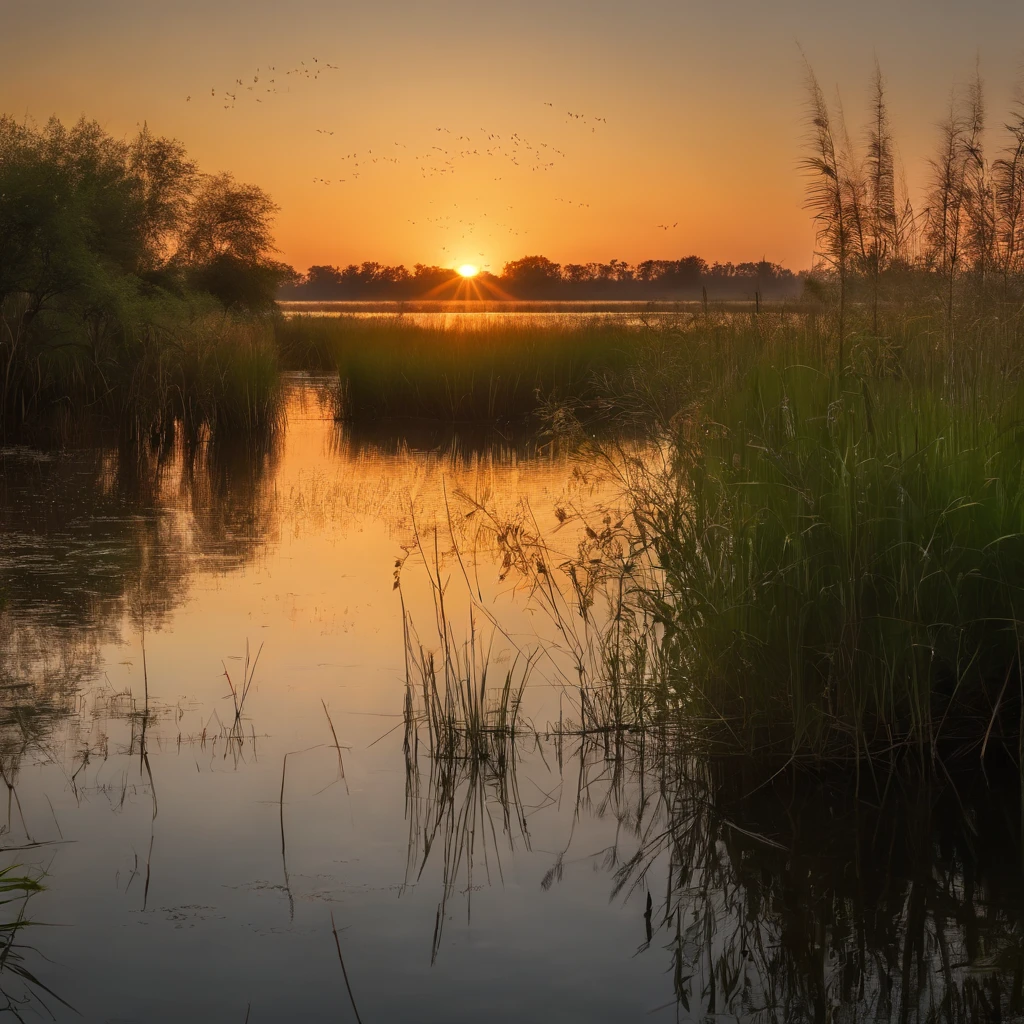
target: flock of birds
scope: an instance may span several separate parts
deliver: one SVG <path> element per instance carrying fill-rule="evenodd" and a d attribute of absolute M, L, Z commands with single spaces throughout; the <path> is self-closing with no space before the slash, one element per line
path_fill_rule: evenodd
<path fill-rule="evenodd" d="M 503 221 L 492 218 L 485 212 L 480 214 L 478 220 L 471 220 L 451 214 L 433 216 L 424 216 L 419 220 L 407 219 L 408 223 L 415 226 L 421 223 L 428 224 L 436 230 L 443 232 L 462 231 L 461 240 L 465 240 L 478 228 L 496 230 L 518 237 L 529 233 Z M 514 210 L 513 206 L 507 206 L 503 213 Z M 458 204 L 453 204 L 453 209 L 458 211 Z M 433 205 L 432 200 L 429 205 Z"/>
<path fill-rule="evenodd" d="M 364 170 L 377 164 L 410 165 L 425 179 L 454 175 L 462 167 L 490 162 L 495 173 L 490 177 L 500 183 L 513 169 L 543 174 L 549 172 L 567 158 L 564 151 L 546 142 L 533 142 L 517 132 L 506 135 L 484 128 L 474 129 L 475 135 L 456 134 L 448 127 L 436 126 L 434 130 L 441 145 L 430 145 L 419 153 L 410 151 L 408 144 L 395 140 L 392 153 L 354 152 L 334 157 L 343 176 L 328 178 L 318 175 L 312 177 L 313 185 L 328 187 L 357 181 Z M 250 79 L 236 78 L 229 89 L 210 88 L 210 98 L 219 101 L 225 110 L 234 110 L 240 99 L 250 98 L 261 104 L 272 95 L 287 91 L 292 78 L 315 82 L 322 76 L 341 70 L 338 66 L 315 58 L 283 71 L 274 66 L 258 67 Z M 463 241 L 478 228 L 497 230 L 515 237 L 528 233 L 514 225 L 490 219 L 486 213 L 473 221 L 448 215 L 443 218 L 423 217 L 423 222 L 447 233 L 461 230 Z M 564 124 L 590 129 L 593 134 L 608 124 L 607 118 L 566 110 Z M 553 202 L 577 209 L 590 209 L 590 202 L 558 197 Z M 335 129 L 318 128 L 314 131 L 326 141 L 335 136 Z M 657 229 L 668 231 L 678 228 L 678 222 L 655 225 Z M 546 101 L 542 104 L 554 112 L 554 103 Z M 187 95 L 186 102 L 192 102 L 192 95 Z"/>
<path fill-rule="evenodd" d="M 265 96 L 279 93 L 284 82 L 278 83 L 278 76 L 288 77 L 295 76 L 315 81 L 324 73 L 340 70 L 339 66 L 321 61 L 314 57 L 311 62 L 301 61 L 298 66 L 282 72 L 277 71 L 277 66 L 257 67 L 251 81 L 240 78 L 234 79 L 231 87 L 220 91 L 214 85 L 210 91 L 211 98 L 220 100 L 225 110 L 234 109 L 239 99 L 239 90 L 244 99 L 246 93 L 252 93 L 256 103 L 263 103 Z M 186 97 L 186 102 L 191 102 L 192 98 L 191 94 Z"/>
<path fill-rule="evenodd" d="M 452 137 L 446 145 L 430 145 L 421 153 L 409 152 L 408 144 L 396 141 L 392 144 L 400 151 L 398 155 L 373 154 L 371 149 L 361 156 L 358 152 L 348 153 L 336 158 L 339 162 L 350 161 L 350 177 L 331 179 L 315 177 L 314 182 L 326 184 L 342 183 L 359 178 L 358 167 L 377 164 L 411 164 L 423 179 L 454 174 L 463 163 L 488 159 L 506 161 L 509 165 L 531 171 L 544 173 L 555 167 L 557 162 L 566 158 L 565 151 L 544 142 L 534 144 L 516 131 L 506 137 L 485 128 L 479 128 L 480 136 L 456 135 L 447 127 L 436 127 L 435 132 Z M 319 128 L 314 131 L 325 138 L 334 137 L 334 130 Z M 496 175 L 492 180 L 501 181 L 504 176 Z"/>

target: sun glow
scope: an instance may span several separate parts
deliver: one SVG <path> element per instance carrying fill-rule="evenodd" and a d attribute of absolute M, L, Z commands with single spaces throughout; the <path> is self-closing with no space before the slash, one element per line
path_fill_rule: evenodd
<path fill-rule="evenodd" d="M 458 268 L 458 273 L 464 278 L 471 278 L 476 276 L 480 272 L 477 266 L 470 264 L 464 264 Z"/>

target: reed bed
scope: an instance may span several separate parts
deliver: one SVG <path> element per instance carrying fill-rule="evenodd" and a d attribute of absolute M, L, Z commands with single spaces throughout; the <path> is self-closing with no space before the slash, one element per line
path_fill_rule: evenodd
<path fill-rule="evenodd" d="M 282 394 L 277 353 L 271 323 L 218 316 L 200 321 L 157 353 L 157 367 L 140 367 L 138 393 L 147 396 L 148 401 L 135 399 L 129 406 L 146 408 L 151 418 L 162 423 L 180 421 L 188 434 L 194 436 L 205 430 L 212 436 L 230 438 L 257 436 L 272 431 L 280 423 Z"/>
<path fill-rule="evenodd" d="M 1024 691 L 1021 645 L 1024 605 L 1024 419 L 1019 316 L 960 325 L 957 349 L 949 352 L 948 333 L 924 315 L 894 320 L 881 338 L 868 331 L 846 338 L 846 361 L 837 367 L 836 335 L 806 320 L 771 331 L 736 325 L 724 360 L 701 359 L 705 372 L 688 377 L 691 401 L 661 423 L 642 458 L 619 451 L 613 460 L 631 504 L 634 556 L 618 588 L 628 596 L 612 619 L 617 633 L 628 620 L 632 649 L 605 660 L 606 680 L 630 679 L 624 691 L 642 695 L 645 715 L 656 709 L 732 749 L 873 758 L 912 747 L 931 757 L 946 751 L 985 753 L 995 742 L 1017 750 Z M 632 708 L 615 704 L 609 725 L 622 726 L 642 715 L 634 699 Z M 694 341 L 693 352 L 721 349 L 722 337 Z"/>
<path fill-rule="evenodd" d="M 503 759 L 482 757 L 489 748 L 454 698 L 438 720 L 462 740 L 433 747 L 406 742 L 409 879 L 421 882 L 431 857 L 438 862 L 442 889 L 432 943 L 432 961 L 441 955 L 444 927 L 459 893 L 470 915 L 474 887 L 501 881 L 500 841 L 530 847 L 529 808 L 519 799 L 516 765 L 531 758 L 555 775 L 557 799 L 575 805 L 573 820 L 589 815 L 615 821 L 613 844 L 596 851 L 568 828 L 564 846 L 553 848 L 541 888 L 555 889 L 581 872 L 608 871 L 612 900 L 629 901 L 636 912 L 638 952 L 665 950 L 667 1003 L 687 1015 L 725 1013 L 742 1017 L 753 1003 L 768 1020 L 818 1021 L 827 1005 L 849 1004 L 870 1019 L 979 1021 L 1020 1009 L 1022 907 L 1019 882 L 1019 778 L 1006 758 L 989 758 L 987 778 L 972 765 L 950 763 L 946 776 L 911 761 L 896 774 L 888 762 L 856 793 L 845 763 L 822 762 L 812 773 L 785 756 L 753 757 L 736 745 L 719 757 L 701 740 L 711 736 L 698 725 L 654 707 L 638 728 L 622 719 L 631 697 L 615 705 L 609 678 L 587 684 L 587 702 L 605 689 L 604 709 L 583 707 L 584 722 L 604 713 L 616 729 L 611 732 L 564 723 L 541 734 L 522 727 L 507 735 L 510 753 Z M 423 679 L 414 659 L 407 709 L 418 706 Z M 406 725 L 428 720 L 407 710 Z M 611 553 L 614 530 L 600 542 Z M 997 841 L 978 844 L 979 833 Z"/>
<path fill-rule="evenodd" d="M 593 381 L 593 404 L 615 423 L 648 423 L 648 432 L 611 444 L 579 429 L 575 436 L 621 483 L 619 507 L 581 522 L 583 540 L 575 553 L 553 553 L 531 521 L 488 521 L 504 566 L 528 582 L 533 600 L 552 620 L 576 717 L 571 730 L 616 739 L 665 724 L 708 750 L 864 761 L 895 758 L 912 749 L 925 759 L 971 754 L 984 759 L 996 746 L 1018 753 L 1024 690 L 1020 643 L 1024 630 L 1024 406 L 1021 316 L 1004 313 L 959 321 L 953 350 L 942 314 L 926 308 L 846 310 L 842 363 L 834 314 L 693 315 L 674 324 L 628 373 Z M 450 697 L 432 698 L 439 722 L 451 716 Z M 448 652 L 442 694 L 457 675 Z M 480 710 L 458 705 L 467 727 Z M 442 670 L 423 663 L 424 676 Z"/>
<path fill-rule="evenodd" d="M 471 318 L 427 325 L 399 316 L 292 317 L 278 323 L 277 336 L 286 365 L 328 369 L 339 373 L 338 418 L 358 421 L 382 417 L 433 419 L 448 422 L 502 422 L 527 419 L 551 399 L 586 401 L 598 377 L 624 375 L 637 360 L 645 344 L 645 332 L 623 318 L 606 322 L 567 316 L 549 324 L 523 323 L 511 317 Z"/>
<path fill-rule="evenodd" d="M 499 820 L 509 841 L 530 842 L 515 775 L 528 744 L 551 747 L 565 788 L 575 783 L 577 808 L 616 819 L 615 845 L 603 851 L 556 849 L 542 887 L 555 887 L 580 863 L 613 871 L 613 896 L 646 904 L 644 950 L 657 944 L 671 955 L 672 998 L 683 1012 L 744 1014 L 753 1003 L 774 1020 L 813 1020 L 841 1002 L 872 1018 L 979 1020 L 1020 1008 L 1019 775 L 1022 695 L 1020 632 L 1024 577 L 1024 410 L 1019 319 L 1003 315 L 958 322 L 953 352 L 942 315 L 924 311 L 847 311 L 843 361 L 831 315 L 688 320 L 677 325 L 657 371 L 609 382 L 606 411 L 621 422 L 645 410 L 650 432 L 614 445 L 577 433 L 587 453 L 621 481 L 620 508 L 554 511 L 561 526 L 579 526 L 559 552 L 528 510 L 504 518 L 460 493 L 450 519 L 472 514 L 493 532 L 500 578 L 516 573 L 534 607 L 550 616 L 554 637 L 529 663 L 563 685 L 569 716 L 542 730 L 496 728 L 520 715 L 522 689 L 481 683 L 487 652 L 474 618 L 466 634 L 456 626 L 447 582 L 430 567 L 438 629 L 432 657 L 412 634 L 406 709 L 411 872 L 420 877 L 430 856 L 443 856 L 443 891 L 433 945 L 435 958 L 457 880 L 471 887 L 473 853 Z M 476 616 L 502 627 L 463 564 L 452 529 L 449 578 L 463 583 Z M 438 565 L 437 540 L 422 554 L 429 567 Z M 416 724 L 442 739 L 421 743 Z"/>
<path fill-rule="evenodd" d="M 44 426 L 68 437 L 88 418 L 115 423 L 128 437 L 168 436 L 180 425 L 186 436 L 250 437 L 273 430 L 279 422 L 281 393 L 278 355 L 270 318 L 235 316 L 198 307 L 190 317 L 182 317 L 180 309 L 153 304 L 113 330 L 90 333 L 88 323 L 53 318 L 45 325 L 49 336 L 59 342 L 34 343 L 16 337 L 17 309 L 11 304 L 3 312 L 11 349 L 2 407 L 7 427 L 19 425 Z"/>
<path fill-rule="evenodd" d="M 513 659 L 496 688 L 493 684 L 493 646 L 497 633 L 481 634 L 477 617 L 471 609 L 467 634 L 461 642 L 446 602 L 447 586 L 439 571 L 440 559 L 435 530 L 433 552 L 426 550 L 417 538 L 417 549 L 424 558 L 435 611 L 436 643 L 428 646 L 421 641 L 410 616 L 403 609 L 406 660 L 405 743 L 407 753 L 418 748 L 420 726 L 426 726 L 428 749 L 437 762 L 470 760 L 495 763 L 502 773 L 514 748 L 517 733 L 525 727 L 521 714 L 522 697 L 533 668 L 533 656 L 525 655 Z M 395 588 L 401 590 L 402 561 L 395 569 Z"/>

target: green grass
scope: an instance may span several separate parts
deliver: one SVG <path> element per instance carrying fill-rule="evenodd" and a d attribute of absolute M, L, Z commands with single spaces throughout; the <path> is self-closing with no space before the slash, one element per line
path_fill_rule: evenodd
<path fill-rule="evenodd" d="M 840 346 L 835 317 L 827 309 L 750 313 L 698 312 L 648 327 L 565 319 L 551 323 L 467 320 L 464 327 L 426 327 L 402 318 L 296 318 L 278 326 L 283 349 L 338 367 L 343 415 L 354 419 L 413 416 L 452 420 L 510 420 L 556 409 L 603 416 L 620 425 L 648 425 L 647 439 L 602 452 L 620 475 L 632 520 L 620 529 L 598 525 L 566 581 L 566 600 L 531 566 L 552 563 L 540 537 L 511 558 L 533 581 L 563 636 L 578 636 L 579 726 L 583 731 L 645 727 L 658 719 L 677 719 L 728 749 L 858 757 L 906 750 L 986 753 L 995 744 L 1017 748 L 1024 691 L 1021 642 L 1024 626 L 1024 329 L 1012 310 L 966 311 L 951 325 L 922 302 L 883 309 L 877 335 L 864 308 L 846 310 L 847 333 Z M 479 732 L 472 714 L 444 698 L 442 719 L 458 718 L 461 734 Z M 604 589 L 611 622 L 599 623 L 582 586 Z M 588 626 L 572 625 L 574 601 Z"/>
<path fill-rule="evenodd" d="M 11 907 L 11 912 L 0 918 L 0 1014 L 9 1014 L 16 1020 L 24 1020 L 22 1013 L 30 1008 L 41 1010 L 52 1018 L 53 1014 L 47 1002 L 51 999 L 69 1009 L 74 1009 L 38 978 L 29 966 L 31 960 L 39 958 L 39 954 L 21 941 L 23 931 L 36 923 L 26 917 L 26 907 L 30 898 L 45 889 L 39 879 L 26 875 L 15 875 L 18 865 L 8 865 L 0 870 L 0 907 Z"/>
<path fill-rule="evenodd" d="M 649 541 L 653 570 L 633 580 L 636 615 L 652 626 L 643 659 L 634 658 L 661 708 L 710 727 L 725 744 L 747 750 L 787 748 L 797 754 L 861 754 L 902 748 L 976 750 L 1006 739 L 1015 750 L 1022 696 L 1021 638 L 1024 631 L 1024 394 L 1015 367 L 1016 327 L 991 321 L 964 330 L 952 354 L 925 318 L 894 323 L 886 341 L 859 336 L 841 373 L 834 367 L 835 341 L 806 323 L 768 335 L 737 328 L 728 361 L 709 361 L 701 399 L 660 437 L 665 462 L 633 467 L 627 481 L 640 532 Z"/>
<path fill-rule="evenodd" d="M 587 402 L 598 376 L 622 376 L 635 364 L 645 344 L 645 332 L 616 321 L 604 323 L 580 319 L 560 319 L 550 324 L 522 323 L 506 317 L 429 327 L 402 317 L 301 317 L 292 317 L 278 324 L 277 335 L 285 364 L 334 370 L 339 374 L 339 416 L 353 421 L 380 417 L 423 418 L 451 422 L 500 422 L 527 418 L 553 399 Z"/>
<path fill-rule="evenodd" d="M 181 417 L 192 431 L 206 425 L 214 435 L 249 436 L 275 427 L 279 422 L 281 390 L 278 353 L 270 322 L 217 318 L 198 326 L 187 335 L 182 350 L 181 362 L 172 367 L 172 374 L 180 375 L 181 382 L 177 396 L 181 403 Z M 172 384 L 171 401 L 176 400 Z"/>

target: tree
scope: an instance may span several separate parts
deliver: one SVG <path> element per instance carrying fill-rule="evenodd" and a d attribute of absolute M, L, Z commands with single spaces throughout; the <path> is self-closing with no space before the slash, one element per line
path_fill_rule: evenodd
<path fill-rule="evenodd" d="M 542 256 L 529 256 L 505 265 L 502 275 L 502 281 L 514 294 L 529 295 L 553 294 L 562 279 L 560 265 Z"/>
<path fill-rule="evenodd" d="M 589 265 L 577 264 L 566 264 L 563 269 L 563 276 L 565 280 L 574 284 L 579 284 L 591 280 L 592 277 Z"/>
<path fill-rule="evenodd" d="M 138 229 L 143 207 L 138 185 L 126 164 L 127 146 L 108 137 L 95 122 L 80 121 L 70 129 L 54 118 L 41 130 L 0 117 L 0 302 L 16 292 L 26 298 L 23 320 L 25 325 L 61 297 L 82 296 L 114 273 L 133 274 L 147 261 L 146 240 Z"/>
<path fill-rule="evenodd" d="M 305 283 L 310 298 L 335 298 L 341 295 L 344 281 L 339 267 L 327 265 L 316 265 L 309 267 Z"/>
<path fill-rule="evenodd" d="M 197 164 L 188 157 L 183 145 L 175 140 L 153 136 L 146 124 L 128 150 L 128 168 L 134 179 L 139 201 L 138 229 L 145 243 L 146 252 L 140 271 L 151 274 L 163 269 L 180 245 L 181 233 L 186 222 L 196 185 L 200 178 Z"/>
<path fill-rule="evenodd" d="M 238 183 L 231 174 L 203 175 L 191 204 L 176 261 L 185 267 L 190 284 L 213 295 L 227 307 L 257 310 L 272 307 L 283 272 L 282 265 L 270 257 L 275 249 L 271 230 L 272 218 L 279 208 L 259 186 Z"/>

